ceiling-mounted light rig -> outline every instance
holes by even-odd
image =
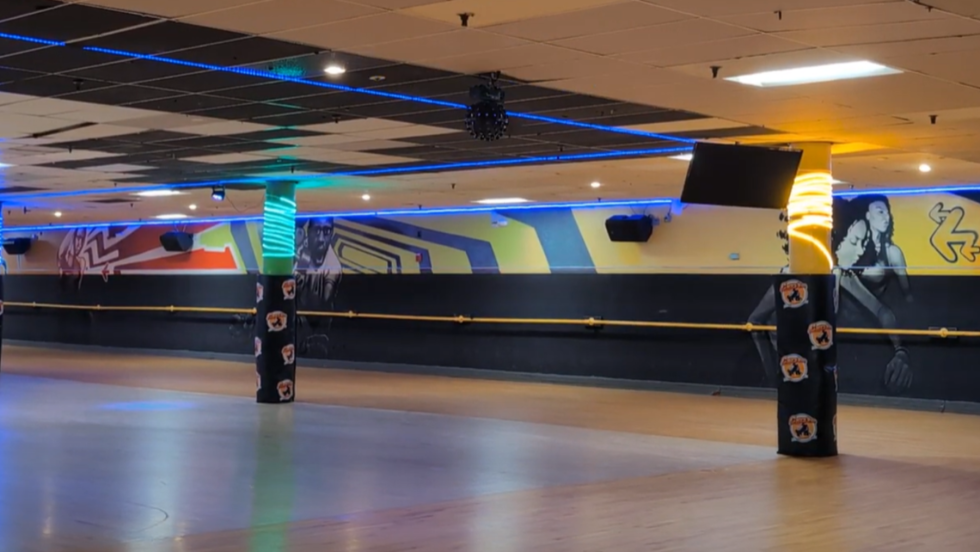
[[[488,83],[475,86],[470,89],[470,97],[478,101],[467,109],[465,120],[466,129],[474,138],[485,141],[496,141],[503,137],[509,124],[509,118],[504,105],[505,92],[495,84],[500,76],[499,71],[489,75]]]
[[[226,193],[224,186],[212,186],[211,198],[215,201],[224,201]]]

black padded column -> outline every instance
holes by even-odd
[[[836,431],[837,393],[837,374],[836,327],[837,293],[836,275],[778,275],[774,280],[777,318],[777,348],[781,378],[778,384],[778,454],[801,457],[824,457],[838,455]]]
[[[256,322],[255,350],[257,379],[257,402],[278,404],[293,402],[295,397],[296,351],[296,282],[293,276],[267,275],[259,275],[256,290],[257,311]]]

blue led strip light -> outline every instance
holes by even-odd
[[[207,70],[237,74],[308,85],[333,90],[368,95],[395,100],[400,100],[454,109],[468,109],[464,104],[378,90],[361,88],[282,75],[273,72],[241,67],[228,67],[189,61],[156,55],[142,54],[122,50],[92,46],[81,46],[83,50],[129,58],[134,58]],[[586,128],[606,132],[631,135],[685,143],[696,143],[694,139],[673,136],[632,129],[572,121],[559,118],[515,112],[508,112],[511,117],[580,128]],[[7,33],[0,33],[0,38],[59,47],[68,46],[63,42]]]
[[[14,202],[49,198],[82,196],[119,193],[135,193],[167,189],[192,189],[233,184],[250,184],[263,185],[269,182],[316,180],[335,177],[377,176],[395,174],[406,174],[447,170],[484,168],[539,163],[548,163],[571,162],[635,156],[650,156],[690,152],[693,148],[686,146],[681,147],[619,151],[582,154],[544,156],[522,158],[437,164],[418,166],[392,167],[377,169],[368,169],[338,173],[328,173],[283,177],[234,179],[218,181],[165,184],[148,186],[64,191],[42,192],[31,194],[0,194],[3,200]]]

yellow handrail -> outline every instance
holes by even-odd
[[[357,319],[433,322],[443,322],[459,324],[513,324],[536,325],[565,325],[595,327],[606,326],[670,329],[716,330],[755,332],[760,331],[775,331],[777,327],[770,325],[703,323],[653,321],[605,320],[592,317],[576,319],[552,318],[471,317],[462,315],[450,316],[408,315],[373,313],[363,313],[352,311],[314,311],[300,310],[297,314],[302,316]],[[190,307],[174,306],[125,306],[79,305],[11,301],[3,303],[7,307],[62,310],[120,312],[147,312],[237,314],[253,315],[257,312],[255,308]],[[980,331],[954,330],[943,328],[925,330],[903,329],[851,328],[837,328],[837,333],[864,335],[892,335],[949,338],[963,337],[980,338]]]

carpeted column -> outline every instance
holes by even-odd
[[[836,275],[778,275],[774,282],[777,317],[777,351],[781,376],[778,386],[778,453],[791,456],[808,457],[837,456],[836,414],[837,404],[836,298]]]
[[[295,182],[270,182],[266,189],[262,235],[263,260],[256,288],[256,325],[255,348],[257,379],[257,403],[289,403],[295,400],[296,351],[296,282],[293,275],[295,251],[295,219],[296,215]]]

